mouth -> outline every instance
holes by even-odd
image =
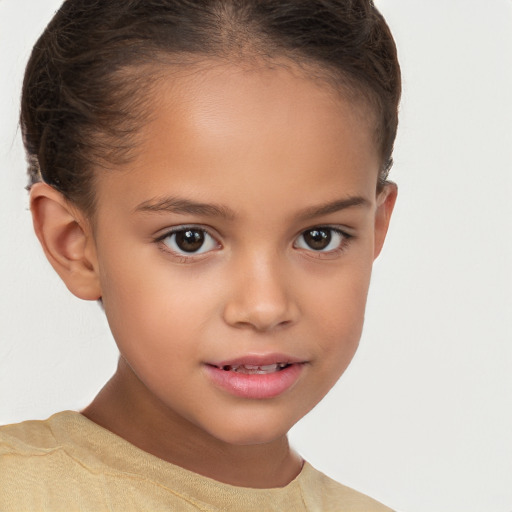
[[[289,367],[291,363],[273,363],[275,364],[259,365],[240,364],[236,365],[224,365],[218,368],[224,371],[228,372],[232,372],[250,375],[264,375],[279,372]]]
[[[212,383],[224,391],[241,398],[256,399],[267,399],[277,397],[296,385],[305,370],[306,361],[280,354],[269,355],[263,356],[248,356],[228,361],[214,363],[212,362],[205,365],[206,374]]]

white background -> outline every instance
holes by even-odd
[[[512,512],[512,87],[512,0],[375,0],[395,33],[403,69],[404,96],[392,178],[399,183],[400,194],[387,245],[375,267],[362,346],[350,368],[330,395],[291,432],[292,442],[309,461],[336,479],[365,492],[403,512]],[[18,99],[23,69],[32,45],[61,0],[0,0],[0,216],[2,233],[0,247],[0,424],[45,417],[57,411],[84,407],[114,370],[117,354],[103,315],[96,303],[83,303],[69,294],[45,260],[32,232],[25,190],[25,164],[17,124]]]

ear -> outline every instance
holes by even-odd
[[[69,290],[76,296],[85,300],[98,300],[101,296],[101,290],[98,277],[96,254],[90,223],[80,210],[72,205],[61,193],[45,183],[37,183],[32,186],[30,194],[30,205],[33,221],[34,229],[49,262],[64,282]]]
[[[392,182],[388,182],[377,196],[377,205],[375,221],[375,227],[374,258],[377,258],[381,251],[383,246],[396,200],[398,192],[397,185]]]

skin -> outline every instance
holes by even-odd
[[[163,80],[155,90],[149,121],[141,130],[136,159],[123,169],[97,173],[97,207],[92,220],[43,183],[33,187],[31,200],[34,225],[49,260],[75,295],[88,300],[102,299],[108,321],[121,354],[118,371],[83,414],[142,449],[165,460],[220,481],[241,486],[265,488],[284,486],[300,473],[302,459],[290,449],[286,435],[291,426],[314,407],[332,387],[350,363],[359,343],[373,260],[381,250],[396,196],[396,187],[390,184],[376,194],[380,160],[371,125],[364,116],[364,109],[346,100],[325,83],[309,79],[292,66],[249,68],[222,63]],[[273,398],[255,399],[236,396],[213,384],[204,366],[208,363],[277,353],[301,362],[299,376],[290,388]],[[206,230],[211,237],[200,254],[179,254],[167,234],[171,228],[190,225]],[[317,226],[339,229],[349,236],[337,236],[329,251],[311,249],[301,234]],[[210,208],[190,208],[189,202],[208,204]]]

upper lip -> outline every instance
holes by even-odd
[[[284,354],[275,353],[271,354],[251,354],[223,361],[209,362],[206,364],[222,368],[228,366],[240,366],[244,365],[259,366],[265,366],[279,363],[284,364],[305,363],[306,360]]]

